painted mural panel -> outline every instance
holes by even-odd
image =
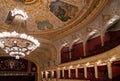
[[[75,17],[76,14],[78,10],[78,8],[72,5],[62,2],[58,0],[56,1],[51,3],[50,7],[50,11],[57,17],[62,21],[64,22],[67,21],[72,18]]]
[[[37,24],[38,29],[41,30],[52,29],[54,27],[47,21],[39,21]]]

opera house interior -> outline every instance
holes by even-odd
[[[0,0],[0,81],[120,81],[120,22],[120,0]]]

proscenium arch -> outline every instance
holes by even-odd
[[[27,56],[21,59],[24,59],[33,63],[34,63],[37,68],[37,79],[36,77],[37,81],[40,81],[41,76],[41,72],[39,64],[37,60],[35,60],[35,58]],[[3,53],[1,54],[0,52],[0,57],[12,57],[7,54]]]
[[[41,50],[44,51],[44,50],[48,50],[51,54],[52,57],[51,59],[53,59],[57,57],[57,47],[53,44],[53,42],[49,40],[42,38],[39,37],[39,35],[35,35],[36,37],[40,41],[41,44],[40,47],[36,49],[35,51],[41,51]],[[43,48],[44,50],[42,50]],[[41,49],[41,50],[40,50]]]

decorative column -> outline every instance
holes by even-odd
[[[58,51],[57,60],[57,64],[61,64],[61,48],[62,50],[61,46],[58,50],[60,51]]]
[[[41,76],[43,79],[43,71],[41,71]]]
[[[71,75],[71,69],[69,67],[68,72],[68,76],[70,79]]]
[[[60,76],[60,68],[57,68],[57,77],[59,80]]]
[[[103,47],[104,45],[104,37],[103,33],[101,33],[100,37],[101,39],[101,43]]]
[[[69,56],[70,62],[72,60],[71,49],[72,49],[72,45],[69,45]]]
[[[87,68],[85,64],[84,67],[84,77],[87,78]]]
[[[49,72],[45,71],[45,78],[48,78],[48,73]]]
[[[64,69],[62,69],[62,77],[64,77]]]
[[[54,71],[51,71],[51,78],[55,77],[54,76]]]
[[[83,44],[84,56],[86,56],[86,42],[83,41]]]
[[[98,71],[97,64],[94,65],[95,74],[95,78],[98,78]]]
[[[76,66],[75,71],[76,78],[78,78],[78,68]]]
[[[111,62],[108,62],[107,64],[108,74],[108,78],[111,79],[112,79],[112,69]]]

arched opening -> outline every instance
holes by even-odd
[[[28,60],[21,58],[19,60],[12,57],[8,57],[5,56],[1,57],[0,58],[0,81],[37,81],[37,77],[38,73],[37,74],[38,69],[37,71],[37,66],[32,62]]]
[[[108,28],[107,29],[105,32],[104,39],[104,46],[103,47],[105,51],[109,50],[119,45],[120,43],[120,20],[117,21]]]
[[[84,47],[85,57],[91,56],[95,54],[96,53],[91,52],[91,50],[95,49],[95,46],[100,43],[99,38],[97,38],[98,36],[98,31],[96,30],[94,30],[90,32],[87,37],[84,43],[85,43]]]
[[[100,35],[99,35],[95,37],[95,35],[93,35],[89,37],[86,43],[86,55],[87,57],[90,56],[96,55],[104,52],[114,48],[120,44],[120,20],[115,21],[112,25],[108,26],[110,27],[105,28],[106,30],[104,36],[104,40],[103,38],[104,42],[104,45],[102,46]]]

